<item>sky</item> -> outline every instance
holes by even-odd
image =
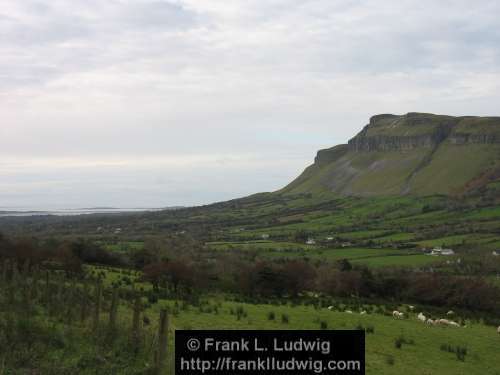
[[[0,207],[42,207],[59,208],[104,206],[127,207],[155,207],[204,204],[282,188],[312,162],[317,150],[348,141],[368,122],[370,116],[380,113],[428,112],[453,115],[500,115],[500,2],[483,0],[389,0],[385,1],[355,0],[45,0],[0,0]]]

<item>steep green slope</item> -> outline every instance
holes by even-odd
[[[319,151],[313,165],[309,166],[297,179],[280,191],[282,193],[317,193],[327,191],[346,196],[413,195],[452,194],[463,191],[472,181],[477,181],[487,170],[495,170],[500,164],[500,117],[456,117],[419,113],[409,113],[401,116],[383,114],[372,117],[369,124],[346,145],[339,145],[329,149]]]

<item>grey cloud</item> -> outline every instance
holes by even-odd
[[[140,29],[147,28],[169,29],[190,27],[194,25],[196,21],[196,15],[178,4],[174,4],[163,1],[151,1],[153,2],[131,4],[130,6],[119,9],[116,15],[116,23],[121,26],[138,28]]]
[[[500,13],[499,1],[452,1],[410,0],[378,2],[363,0],[239,0],[223,1],[75,0],[27,1],[0,0],[0,156],[5,160],[15,159],[27,163],[18,171],[0,169],[0,177],[10,183],[0,193],[0,201],[56,201],[58,193],[75,203],[80,195],[87,205],[106,204],[101,196],[126,202],[141,194],[159,202],[164,191],[177,204],[221,199],[282,187],[313,159],[316,150],[343,142],[356,133],[373,113],[389,112],[428,111],[455,115],[476,114],[497,115],[500,96],[500,29],[497,18]],[[82,166],[99,160],[95,173],[76,165],[72,172],[56,161],[67,158],[77,160]],[[138,160],[151,157],[151,166],[114,166],[106,160]],[[163,165],[161,159],[169,157],[186,160],[181,169]],[[55,162],[41,170],[29,162],[48,158]],[[211,165],[200,167],[198,159],[206,154]],[[188,185],[196,187],[180,192]],[[230,179],[230,187],[223,186]]]
[[[0,14],[0,43],[7,58],[0,62],[0,69],[11,78],[3,81],[0,89],[9,86],[13,88],[27,84],[40,85],[65,74],[83,72],[136,60],[148,56],[162,48],[168,48],[168,43],[162,43],[161,38],[167,33],[185,30],[196,25],[196,13],[187,10],[181,6],[161,1],[124,2],[78,1],[67,3],[56,1],[45,3],[27,1],[22,3],[13,2],[15,10],[14,15]]]

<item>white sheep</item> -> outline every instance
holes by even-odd
[[[420,312],[417,316],[417,320],[418,319],[423,322],[427,322],[425,321],[427,320],[425,315],[424,314]]]
[[[454,315],[454,311],[450,310],[445,314],[449,316],[451,315]]]
[[[441,319],[437,320],[438,325],[439,324],[447,325],[451,322],[449,320],[445,319]]]
[[[460,327],[460,324],[454,321],[450,321],[448,324],[448,325],[456,327]]]
[[[412,305],[410,305],[408,306],[411,311],[413,311],[415,307]]]
[[[327,309],[331,311],[332,311],[334,307],[332,306],[328,306]]]
[[[394,310],[392,314],[394,318],[396,318],[400,319],[404,318],[404,313],[400,312],[396,310]]]
[[[500,334],[500,326],[498,326],[497,331],[498,334]]]
[[[360,315],[364,315],[368,313],[364,310],[360,312]]]
[[[428,318],[426,321],[426,324],[429,325],[434,325],[437,323],[432,319]]]
[[[354,313],[350,310],[345,310],[345,313],[351,314]]]

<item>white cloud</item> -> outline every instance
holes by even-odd
[[[60,174],[53,189],[73,185],[83,197],[89,189],[68,176],[65,166],[73,165],[78,172],[88,162],[106,170],[106,174],[81,173],[81,179],[91,179],[95,194],[89,194],[86,203],[98,196],[98,187],[114,186],[125,169],[145,180],[133,183],[142,194],[148,194],[152,182],[166,173],[176,173],[176,182],[169,191],[186,189],[187,181],[199,181],[188,199],[198,202],[246,194],[255,191],[276,189],[290,181],[313,158],[315,150],[348,140],[364,125],[373,113],[423,111],[453,114],[496,115],[500,96],[500,28],[497,21],[500,5],[497,1],[453,1],[412,0],[379,2],[352,0],[278,0],[230,1],[194,0],[34,1],[0,0],[0,156],[5,160],[19,160],[19,182],[31,172],[40,185],[49,180],[56,169]],[[203,168],[232,179],[231,191],[224,190],[215,177],[199,183]],[[160,160],[189,160],[189,167],[160,169]],[[114,165],[114,160],[147,160],[158,169],[128,164]],[[231,155],[232,167],[226,170],[209,155]],[[258,171],[272,174],[278,159],[283,173],[271,180]],[[42,200],[33,186],[33,196],[15,194],[16,200]],[[112,194],[125,202],[133,198],[132,193]],[[10,171],[11,183],[16,184],[15,172]],[[252,155],[261,155],[258,168]],[[14,199],[4,191],[0,199]],[[119,183],[132,185],[133,178]]]

